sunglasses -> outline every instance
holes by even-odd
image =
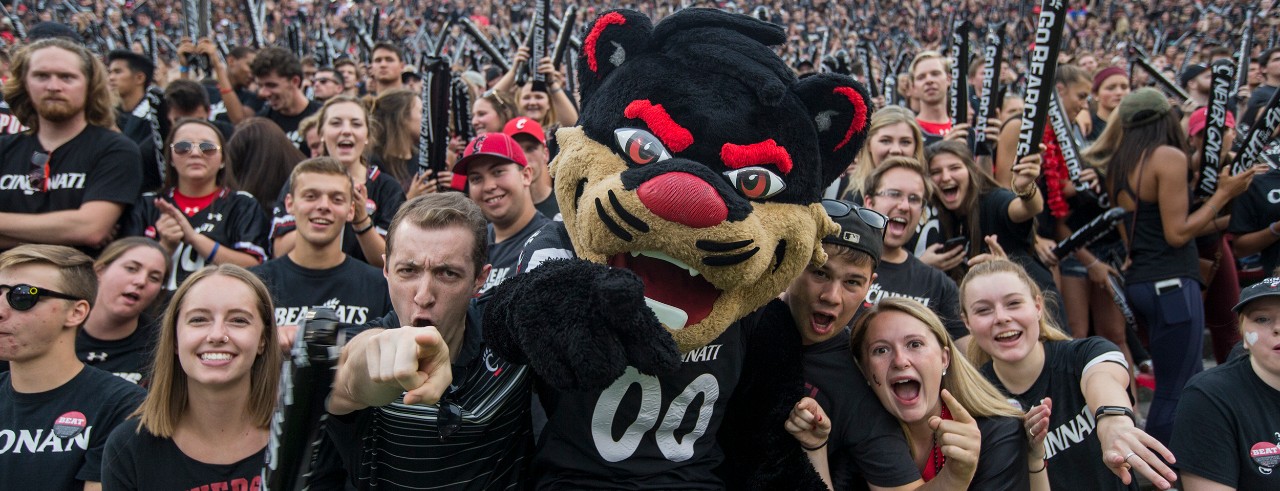
[[[26,311],[32,309],[39,301],[43,297],[55,298],[69,300],[82,300],[77,297],[47,289],[37,287],[25,284],[20,284],[16,285],[0,285],[0,290],[8,290],[5,296],[11,308],[18,311]]]
[[[220,150],[220,146],[211,142],[203,142],[197,143],[189,141],[179,141],[171,144],[171,151],[176,155],[187,155],[192,153],[198,148],[199,152],[206,156],[213,156]]]
[[[454,402],[450,396],[447,395],[441,399],[437,405],[437,430],[441,441],[443,441],[457,432],[460,428],[462,424],[462,410],[460,406]]]
[[[824,199],[820,202],[827,214],[833,219],[840,218],[847,216],[851,213],[856,213],[859,219],[870,227],[879,231],[883,238],[887,224],[888,218],[884,215],[874,210],[868,208],[856,206],[848,202],[834,199]]]
[[[35,151],[31,157],[28,178],[28,184],[30,189],[37,191],[43,192],[47,191],[47,185],[49,177],[49,169],[48,164],[49,158],[49,154],[43,151]]]

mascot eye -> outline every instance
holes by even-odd
[[[619,147],[628,158],[636,164],[642,165],[663,161],[672,158],[658,138],[644,130],[629,128],[615,129],[615,136]]]
[[[725,172],[724,174],[735,189],[749,199],[766,199],[781,193],[786,187],[785,182],[773,172],[760,167],[748,167],[741,169]]]

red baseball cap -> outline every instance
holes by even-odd
[[[454,174],[466,176],[469,163],[484,156],[494,156],[517,164],[523,167],[528,166],[522,147],[510,137],[505,134],[491,132],[476,137],[468,144],[462,156],[453,167]]]
[[[546,142],[545,132],[538,122],[527,117],[517,117],[507,122],[503,130],[504,134],[513,138],[517,135],[527,135],[533,137],[541,144],[545,146]]]
[[[1189,135],[1194,136],[1204,131],[1207,125],[1206,113],[1208,108],[1202,107],[1193,112],[1188,122]],[[1235,119],[1231,112],[1226,111],[1225,126],[1228,128],[1236,128]]]

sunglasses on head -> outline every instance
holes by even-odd
[[[211,142],[203,142],[179,141],[171,144],[171,151],[176,155],[187,155],[192,153],[197,150],[206,156],[212,156],[220,150],[220,146]]]
[[[884,236],[888,218],[884,215],[874,210],[864,207],[860,207],[844,201],[831,199],[824,199],[820,202],[827,214],[833,219],[845,217],[851,213],[855,213],[858,218],[870,227],[877,230]]]
[[[31,309],[38,303],[40,299],[45,297],[69,300],[82,300],[77,297],[47,289],[24,284],[16,285],[0,285],[0,290],[7,290],[5,296],[7,301],[11,308],[18,311],[26,311]]]

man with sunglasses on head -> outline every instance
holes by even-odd
[[[106,371],[84,365],[75,354],[75,337],[88,317],[98,285],[91,258],[73,248],[51,245],[22,245],[0,255],[0,343],[0,359],[10,364],[8,372],[0,372],[0,475],[5,489],[100,489],[102,460],[107,437],[140,403],[145,394],[141,388]]]
[[[885,410],[867,384],[850,351],[848,326],[862,303],[869,286],[876,278],[876,268],[881,258],[882,240],[886,218],[873,210],[859,208],[847,201],[823,200],[823,206],[841,230],[822,239],[822,246],[828,257],[827,262],[819,266],[808,265],[782,295],[803,343],[803,365],[807,396],[818,402],[830,419],[831,427],[826,451],[834,490],[849,490],[865,482],[873,489],[895,488],[918,482],[920,477],[898,422]]]
[[[350,477],[347,486],[362,489],[375,485],[393,488],[507,489],[525,487],[533,445],[529,411],[531,383],[525,366],[511,364],[489,351],[480,333],[480,311],[471,302],[489,275],[485,219],[478,206],[460,193],[429,193],[404,203],[388,228],[384,270],[394,311],[351,339],[343,349],[327,409],[331,415],[326,430],[341,453]]]
[[[142,179],[138,146],[126,137],[111,130],[116,120],[103,64],[83,46],[59,37],[33,42],[18,53],[12,64],[13,77],[4,85],[4,100],[8,101],[15,115],[32,129],[26,132],[0,137],[0,251],[25,243],[61,244],[95,252],[112,238],[117,220],[139,194]]]
[[[969,334],[960,315],[958,288],[953,280],[940,270],[924,263],[907,251],[906,246],[910,241],[931,197],[927,172],[919,162],[910,157],[889,157],[866,178],[864,202],[865,206],[889,217],[884,233],[883,246],[877,279],[871,284],[864,305],[869,307],[878,303],[882,298],[907,297],[918,301],[938,314],[953,339],[958,341]]]

